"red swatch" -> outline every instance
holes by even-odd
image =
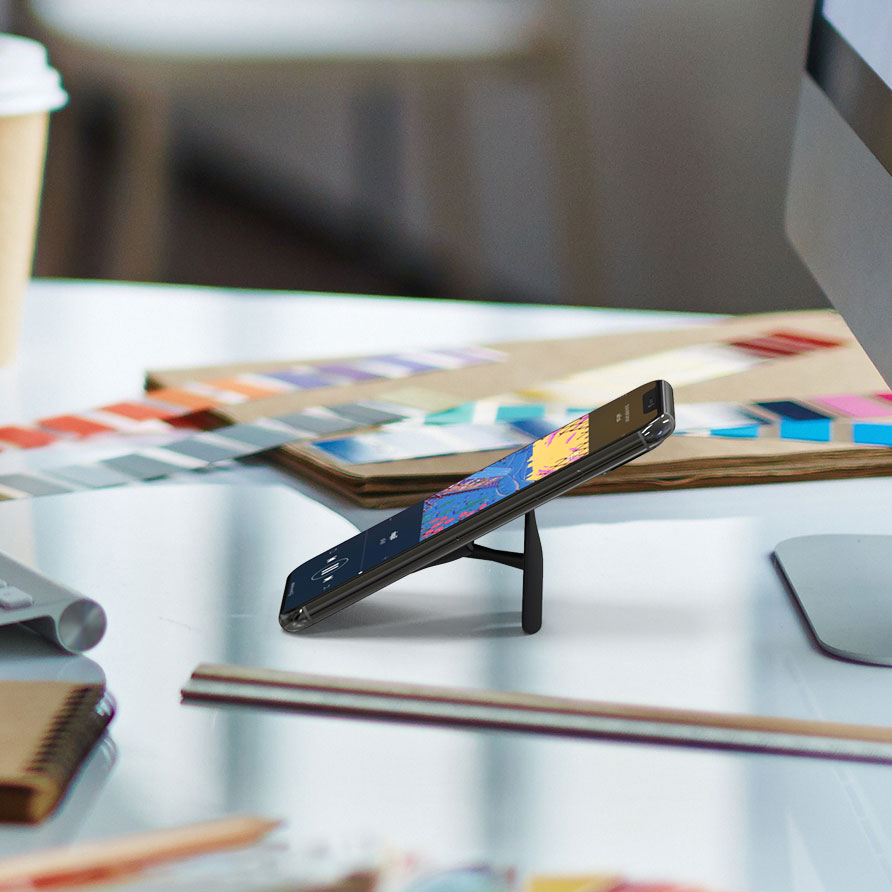
[[[843,345],[844,341],[813,337],[790,332],[779,331],[770,333],[770,337],[781,339],[800,345],[805,349],[834,347]]]
[[[0,440],[24,448],[37,448],[55,442],[58,438],[51,434],[31,428],[12,426],[0,427]]]
[[[797,354],[803,352],[802,346],[793,346],[783,341],[777,341],[768,337],[761,337],[759,338],[754,338],[744,341],[733,341],[732,345],[741,349],[764,356],[788,356]]]
[[[221,401],[202,396],[177,388],[161,388],[147,392],[150,398],[197,411],[210,408],[219,404]]]
[[[122,402],[101,407],[101,410],[139,421],[159,419],[166,419],[178,413],[177,411],[140,403]]]
[[[74,415],[61,415],[53,417],[41,419],[37,422],[40,426],[61,432],[81,436],[86,436],[98,433],[115,431],[114,428]]]
[[[818,349],[842,346],[842,341],[819,338],[782,331],[777,331],[765,335],[737,341],[729,342],[734,346],[765,358],[796,355]]]

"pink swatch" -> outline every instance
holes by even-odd
[[[823,406],[844,416],[863,419],[885,417],[892,415],[892,404],[884,403],[864,397],[855,395],[836,395],[809,398],[809,401]]]

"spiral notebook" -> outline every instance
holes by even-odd
[[[0,687],[0,821],[35,823],[41,820],[54,810],[83,762],[99,739],[114,714],[114,704],[101,685],[42,681],[1,681]]]

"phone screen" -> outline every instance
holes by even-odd
[[[651,383],[570,422],[512,453],[307,561],[289,574],[281,614],[288,613],[376,568],[411,548],[435,537],[459,523],[579,461],[595,454],[653,421],[665,410],[659,385]]]

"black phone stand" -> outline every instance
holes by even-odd
[[[524,552],[513,552],[489,548],[472,542],[461,547],[454,552],[427,565],[432,566],[449,562],[465,557],[496,562],[521,569],[523,573],[521,622],[524,633],[533,634],[541,628],[542,620],[543,553],[535,516],[535,512],[531,510],[525,514],[524,535]]]

